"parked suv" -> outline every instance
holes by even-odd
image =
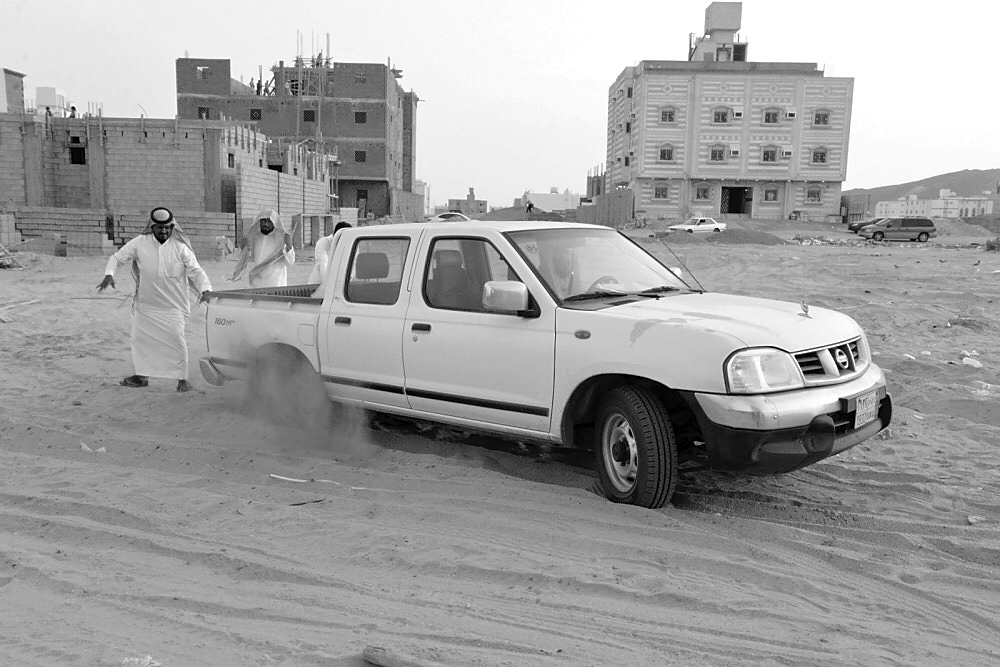
[[[931,219],[923,217],[890,217],[873,224],[863,227],[858,233],[864,237],[875,241],[892,240],[915,240],[923,243],[932,237],[936,237],[936,227]]]

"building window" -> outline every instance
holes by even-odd
[[[710,197],[710,186],[706,184],[701,184],[696,186],[695,193],[695,200],[708,200]]]
[[[632,87],[628,87],[627,90],[627,96],[628,98],[632,98],[633,96],[633,89]]]
[[[814,119],[813,124],[819,126],[828,126],[830,119],[830,112],[827,110],[817,110],[814,114]]]
[[[77,165],[86,165],[86,150],[84,146],[70,146],[70,164]]]
[[[773,187],[768,187],[764,189],[764,194],[763,198],[765,202],[778,202],[778,192],[777,188]]]
[[[827,163],[827,149],[820,147],[812,150],[812,163],[817,164],[823,164]]]
[[[363,150],[356,150],[354,153],[354,161],[357,163],[367,163],[367,152]]]
[[[667,107],[665,108],[661,108],[659,114],[659,123],[674,123],[676,116],[676,112],[675,108],[671,107]]]
[[[715,162],[721,162],[725,160],[725,154],[726,150],[724,146],[720,145],[716,145],[711,147],[710,152],[710,161]]]
[[[260,121],[262,118],[262,108],[250,108],[250,121]]]
[[[654,183],[654,189],[653,198],[662,200],[669,198],[669,185],[665,183]]]
[[[779,109],[775,109],[765,109],[763,116],[763,124],[779,124],[780,114]]]
[[[367,111],[354,111],[354,120],[355,124],[367,124]]]
[[[762,150],[762,162],[767,163],[773,163],[777,162],[778,151],[776,147],[772,146],[765,146]]]
[[[227,164],[229,168],[234,168],[235,166],[235,154],[231,152],[228,155],[227,160]]]
[[[625,125],[625,131],[626,133],[630,133],[631,131],[631,122],[626,122]]]
[[[211,111],[210,107],[199,106],[198,108],[197,115],[198,119],[209,120]]]
[[[304,109],[303,112],[303,122],[316,122],[316,109]]]
[[[367,83],[367,75],[363,72],[359,72],[354,74],[354,82],[357,84],[363,84]]]
[[[731,109],[724,107],[720,107],[713,110],[713,123],[720,124],[728,124],[731,116]]]
[[[806,191],[806,196],[805,201],[808,203],[821,203],[821,188],[817,187],[809,187]]]
[[[209,68],[208,66],[195,66],[195,75],[196,79],[201,80],[207,79]]]
[[[664,144],[659,149],[659,155],[658,159],[661,161],[674,161],[674,147],[670,144]]]
[[[624,159],[624,166],[629,166],[630,164],[630,158],[629,156],[625,156]]]

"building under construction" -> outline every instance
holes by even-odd
[[[320,53],[309,58],[297,57],[291,62],[280,61],[270,69],[270,79],[245,84],[233,78],[229,59],[180,58],[176,62],[177,113],[179,119],[230,120],[254,124],[271,142],[266,166],[281,171],[282,163],[278,158],[289,145],[317,152],[328,163],[332,208],[357,207],[361,215],[390,216],[416,221],[423,218],[423,196],[414,192],[416,93],[404,91],[399,81],[403,73],[389,64],[331,62]]]

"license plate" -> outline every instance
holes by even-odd
[[[857,397],[854,427],[856,429],[876,419],[878,415],[878,393],[875,391]]]

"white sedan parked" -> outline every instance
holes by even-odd
[[[716,221],[715,219],[706,217],[694,217],[687,219],[683,224],[672,225],[668,227],[668,231],[683,231],[691,233],[698,232],[721,232],[727,228],[726,223]]]
[[[458,212],[450,211],[452,212],[445,212],[426,219],[425,222],[463,222],[473,220],[470,217]]]

